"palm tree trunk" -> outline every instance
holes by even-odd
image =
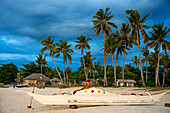
[[[87,72],[86,79],[88,80],[89,71],[89,67],[87,67]]]
[[[147,65],[148,59],[146,59],[146,82],[148,82],[148,69]]]
[[[160,87],[159,76],[159,67],[160,55],[160,46],[161,48],[160,43],[159,44],[158,57],[157,72],[156,74],[157,76],[158,84]]]
[[[84,51],[83,53],[83,58],[84,70],[85,75],[86,79],[86,83],[87,82],[87,78],[85,66],[85,62],[84,55]]]
[[[42,73],[42,63],[41,65],[41,75]]]
[[[162,87],[164,87],[165,76],[165,72],[164,70],[163,81]]]
[[[157,87],[157,80],[158,82],[157,77],[157,67],[155,67],[155,87]]]
[[[125,40],[125,45],[124,52],[123,61],[122,74],[123,86],[124,84],[124,66],[125,58],[126,46],[126,42]]]
[[[106,59],[105,48],[106,50],[105,45],[105,31],[103,31],[104,41],[104,87],[105,85],[108,86],[107,82],[106,69],[106,62],[105,61]]]
[[[59,76],[62,83],[63,85],[63,81],[61,76],[57,67],[54,59],[52,55],[52,57],[53,61],[55,65],[56,70]]]
[[[137,36],[138,44],[139,55],[140,63],[141,73],[142,85],[145,86],[146,86],[144,81],[143,72],[142,66],[141,55],[140,46],[140,42],[138,34],[138,30],[136,29]]]
[[[64,56],[63,54],[63,71],[64,81],[64,85],[66,85],[65,73],[65,69],[64,66],[65,68],[64,64],[65,66]]]
[[[114,68],[114,85],[116,86],[117,85],[116,76],[116,67],[114,63],[114,61],[113,54],[111,54],[113,64]]]
[[[68,73],[66,71],[67,81],[67,85],[69,85],[68,80]]]

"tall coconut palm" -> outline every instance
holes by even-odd
[[[129,10],[126,10],[126,14],[128,14],[131,16],[127,17],[129,21],[130,22],[133,29],[132,32],[133,36],[135,36],[135,41],[137,37],[138,47],[139,53],[140,65],[141,73],[142,85],[145,86],[146,86],[144,80],[143,73],[142,64],[141,57],[140,42],[140,35],[141,32],[143,39],[144,37],[144,42],[147,42],[148,37],[146,33],[143,28],[149,28],[151,27],[144,24],[143,23],[145,22],[146,18],[147,18],[151,15],[153,14],[151,13],[150,13],[146,15],[141,19],[139,18],[141,17],[138,11],[136,10],[132,10],[133,9]],[[140,34],[139,31],[140,29]]]
[[[68,41],[64,40],[65,41],[61,40],[60,39],[59,43],[56,43],[57,49],[54,51],[59,54],[55,56],[57,57],[60,56],[60,53],[64,54],[63,55],[63,69],[64,81],[64,85],[66,85],[65,71],[64,66],[65,68],[65,63],[68,63],[66,62],[68,57],[69,60],[71,65],[72,58],[71,55],[73,55],[71,54],[75,52],[71,49],[69,48],[73,45],[71,44],[72,45],[68,45]]]
[[[162,64],[164,68],[163,81],[162,87],[164,87],[165,75],[167,74],[168,70],[168,65],[170,65],[170,61],[169,58],[170,60],[170,55],[167,53],[163,54],[162,55],[161,64]]]
[[[104,85],[108,85],[107,83],[106,68],[106,61],[105,63],[106,59],[106,56],[105,51],[106,53],[105,48],[105,35],[108,35],[110,31],[112,34],[112,31],[110,27],[111,26],[115,28],[117,28],[117,27],[114,23],[110,22],[111,18],[115,17],[113,16],[115,15],[111,15],[111,12],[113,12],[108,10],[111,8],[106,8],[104,13],[103,9],[99,9],[99,11],[97,11],[93,17],[93,19],[97,19],[96,20],[92,20],[94,28],[93,26],[92,31],[93,29],[95,34],[96,33],[97,38],[100,34],[102,30],[103,31],[104,43]]]
[[[132,60],[130,60],[134,63],[131,64],[135,65],[136,69],[138,64],[139,66],[139,58],[138,60],[137,56],[134,56]]]
[[[152,32],[150,32],[152,36],[149,38],[149,44],[148,44],[150,47],[155,49],[156,51],[158,48],[158,65],[157,63],[158,67],[157,65],[156,77],[155,84],[157,88],[157,81],[159,77],[159,70],[160,56],[161,46],[162,48],[163,49],[170,50],[170,43],[169,41],[165,39],[167,35],[170,31],[170,28],[166,27],[164,29],[164,21],[163,23],[155,24],[152,28]]]
[[[46,46],[40,50],[40,53],[42,53],[47,50],[48,50],[50,51],[50,55],[52,58],[55,65],[56,70],[59,76],[62,83],[63,83],[63,81],[57,66],[54,59],[54,55],[57,53],[53,51],[57,48],[55,47],[56,43],[55,45],[54,40],[55,39],[51,40],[51,36],[49,36],[43,40],[40,41],[41,45]]]
[[[146,58],[142,59],[142,63],[144,63],[146,60],[146,83],[148,80],[148,65],[147,67],[148,61],[149,51],[147,45],[146,47],[142,49],[142,55]]]
[[[67,85],[69,85],[68,74],[70,74],[72,72],[70,68],[68,67],[67,66],[66,71],[67,81]]]
[[[47,56],[46,54],[43,58],[43,53],[40,53],[37,57],[36,55],[37,59],[36,62],[39,64],[35,66],[40,66],[41,68],[41,75],[42,73],[42,67],[45,65],[47,65],[46,56]]]
[[[76,37],[76,41],[72,41],[78,43],[78,45],[75,45],[75,49],[81,49],[81,55],[83,55],[83,61],[84,69],[85,77],[86,75],[87,76],[86,71],[85,65],[84,54],[84,49],[87,49],[85,48],[90,49],[90,44],[89,46],[88,41],[92,41],[92,39],[90,38],[86,38],[86,36],[81,35],[80,37]],[[87,81],[87,80],[86,79],[86,81]],[[87,77],[86,77],[86,78],[87,78]]]
[[[135,68],[137,68],[137,65],[139,65],[139,59],[136,57],[138,56],[134,56],[131,61],[134,62],[131,64],[135,65]],[[136,69],[135,70],[135,77],[136,75]]]
[[[124,52],[125,43],[121,37],[119,32],[117,30],[116,32],[108,36],[106,40],[106,54],[109,54],[110,52],[110,56],[111,55],[114,68],[114,81],[115,87],[117,85],[116,82],[116,72],[117,62],[120,54],[121,56],[123,51]],[[116,63],[115,65],[114,60],[113,56],[116,51]],[[126,51],[125,54],[127,54]],[[127,50],[127,47],[126,48]]]
[[[90,51],[88,53],[86,50],[86,55],[84,56],[85,62],[85,66],[87,69],[86,74],[87,72],[86,76],[87,74],[86,78],[86,82],[88,79],[89,71],[92,70],[93,65],[93,61],[97,58],[94,57],[93,59]],[[78,71],[79,69],[81,73],[82,71],[82,67],[84,65],[83,62],[83,56],[82,58],[81,56],[80,61],[82,65],[82,66],[78,68]]]
[[[154,51],[156,52],[151,52],[151,53],[148,58],[149,59],[149,63],[151,67],[155,69],[155,86],[157,83],[160,84],[159,79],[157,76],[157,72],[158,60],[157,61],[158,57],[158,50]]]
[[[124,53],[123,60],[122,74],[122,79],[124,82],[124,68],[125,56],[126,48],[127,46],[132,47],[132,43],[133,43],[131,39],[130,38],[129,33],[130,35],[131,29],[130,24],[122,23],[122,25],[120,29],[120,32],[122,36],[123,40],[125,43]]]
[[[117,43],[114,36],[116,36],[114,34],[110,34],[110,36],[109,34],[107,38],[106,36],[106,54],[110,54],[111,56],[114,68],[114,83],[116,86],[116,65],[114,59],[114,57],[113,56],[116,51],[116,43]]]

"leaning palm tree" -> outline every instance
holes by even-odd
[[[56,57],[60,56],[60,53],[64,54],[63,55],[63,69],[64,81],[64,85],[66,85],[65,71],[64,66],[65,68],[65,63],[68,63],[66,62],[68,57],[69,60],[71,65],[72,58],[71,55],[73,55],[71,54],[75,52],[71,49],[69,48],[73,45],[71,44],[72,45],[68,45],[68,41],[64,40],[65,41],[61,40],[60,39],[59,43],[56,43],[57,48],[56,48],[55,52],[59,54],[56,55]]]
[[[104,85],[108,85],[107,83],[106,68],[106,64],[105,60],[106,62],[106,58],[105,43],[105,35],[108,35],[110,31],[112,34],[112,31],[110,27],[111,26],[115,28],[117,28],[117,27],[114,23],[110,22],[111,18],[115,17],[113,16],[115,15],[111,15],[111,12],[113,12],[108,10],[111,8],[106,8],[105,12],[104,13],[103,9],[99,9],[99,11],[97,11],[93,17],[93,19],[97,19],[96,20],[92,20],[94,28],[93,26],[92,31],[93,29],[95,34],[96,32],[96,35],[98,38],[101,32],[102,31],[103,31],[104,43]]]
[[[148,61],[149,51],[147,45],[146,47],[142,49],[142,53],[144,53],[142,55],[146,58],[142,59],[142,60],[143,65],[146,60],[146,83],[148,80],[148,65],[147,67]]]
[[[157,72],[156,77],[155,84],[157,88],[157,81],[158,79],[156,78],[159,78],[159,70],[160,56],[161,46],[162,48],[163,49],[170,50],[170,43],[169,41],[165,39],[167,35],[170,31],[170,27],[168,30],[168,27],[163,28],[164,26],[164,21],[163,23],[155,24],[152,28],[152,32],[150,32],[152,36],[149,38],[149,44],[148,44],[150,47],[155,49],[156,51],[158,48],[158,63],[156,74]]]
[[[42,73],[42,67],[45,65],[47,65],[46,56],[47,56],[46,54],[43,58],[43,53],[40,53],[37,57],[36,55],[37,59],[36,62],[39,64],[35,66],[40,66],[41,68],[41,75]]]
[[[133,29],[132,32],[132,34],[135,38],[135,42],[137,37],[138,46],[139,54],[140,65],[141,73],[142,85],[145,86],[146,86],[144,80],[143,73],[142,64],[141,57],[140,42],[140,37],[139,33],[140,35],[139,31],[139,29],[141,33],[143,38],[144,38],[144,43],[146,43],[148,38],[147,34],[146,33],[143,28],[149,28],[151,27],[144,24],[143,23],[145,22],[146,18],[147,18],[151,15],[153,14],[151,13],[150,13],[146,15],[141,19],[139,18],[141,17],[138,11],[136,10],[131,10],[133,9],[129,10],[126,10],[126,14],[128,14],[131,16],[127,17],[129,21],[130,22]]]
[[[81,55],[83,55],[83,60],[84,70],[85,76],[87,76],[86,73],[85,63],[84,56],[84,49],[87,49],[85,48],[90,49],[90,44],[89,46],[88,41],[92,41],[92,39],[90,38],[86,38],[86,36],[81,35],[80,37],[76,37],[76,41],[72,41],[78,43],[78,45],[75,45],[75,49],[81,49]]]
[[[132,47],[132,43],[133,43],[131,39],[130,38],[129,33],[130,35],[131,29],[130,24],[122,23],[122,27],[120,28],[120,32],[122,36],[123,40],[125,44],[124,52],[123,61],[122,74],[122,79],[124,82],[124,66],[125,58],[125,54],[127,46]]]
[[[49,36],[43,40],[40,41],[41,45],[46,46],[44,47],[40,50],[40,53],[42,53],[47,50],[51,51],[50,52],[50,55],[52,58],[55,65],[56,70],[59,76],[62,83],[63,83],[63,81],[57,66],[54,59],[54,56],[56,52],[53,51],[57,48],[55,47],[56,43],[55,45],[54,40],[55,39],[51,40],[51,36]]]

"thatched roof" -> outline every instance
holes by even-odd
[[[49,81],[53,82],[57,82],[62,81],[57,78],[54,78]]]
[[[24,78],[24,80],[35,80],[43,82],[50,81],[50,78],[49,78],[44,75],[40,73],[35,73],[33,74],[32,74]]]
[[[132,79],[124,79],[124,82],[131,83],[136,83],[136,81]],[[123,79],[117,79],[118,82],[123,82]]]

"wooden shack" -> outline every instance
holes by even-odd
[[[44,75],[40,73],[34,73],[28,76],[23,79],[25,82],[25,84],[30,85],[44,86],[45,84],[45,82],[50,81],[50,78],[49,78]]]

